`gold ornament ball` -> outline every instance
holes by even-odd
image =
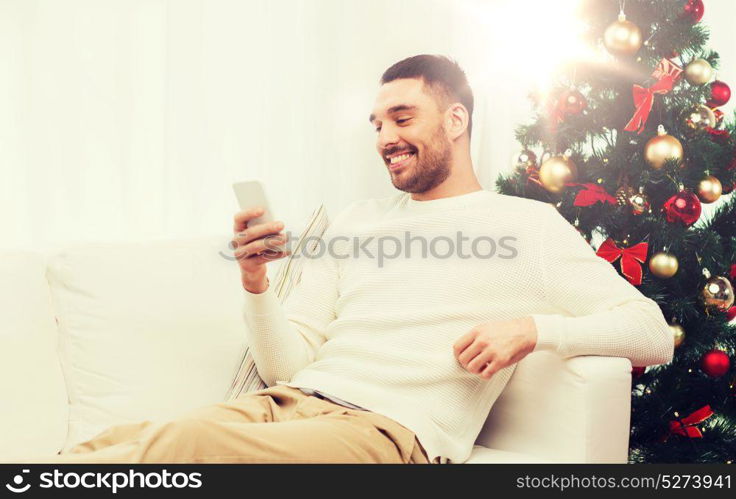
[[[717,124],[715,113],[708,107],[701,104],[689,112],[686,117],[685,121],[688,127],[695,130],[705,130],[709,127],[714,128]]]
[[[715,177],[711,175],[700,181],[697,187],[697,195],[702,203],[710,203],[714,202],[720,198],[722,194],[722,183]]]
[[[707,83],[712,79],[714,72],[713,67],[704,59],[700,58],[694,60],[687,65],[684,72],[685,79],[692,85],[703,85]]]
[[[668,160],[680,160],[683,156],[683,149],[682,145],[678,139],[666,133],[661,133],[649,140],[645,146],[644,156],[648,164],[655,169],[660,169],[665,165]]]
[[[679,263],[676,256],[665,252],[657,252],[649,259],[649,268],[652,274],[657,277],[665,279],[673,277],[677,272],[679,267]]]
[[[642,33],[638,26],[631,22],[626,20],[624,15],[620,15],[617,21],[608,26],[604,33],[604,44],[609,52],[616,56],[625,57],[634,55],[640,48],[642,44]]]
[[[685,338],[685,330],[681,325],[677,324],[669,324],[669,327],[672,332],[674,340],[674,344],[675,348],[679,347],[683,342]]]
[[[702,302],[706,309],[711,310],[715,310],[724,312],[734,304],[734,290],[729,280],[721,276],[715,276],[708,279],[701,291],[700,297]]]
[[[576,166],[570,159],[565,156],[553,156],[542,163],[539,172],[539,179],[545,189],[550,192],[557,193],[563,191],[567,182],[574,182],[577,178],[577,170]]]

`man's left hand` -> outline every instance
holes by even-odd
[[[470,373],[478,374],[485,379],[489,379],[493,374],[507,366],[516,363],[534,350],[537,340],[537,333],[534,321],[530,316],[518,319],[488,322],[478,325],[458,339],[453,346],[455,356],[460,364]]]

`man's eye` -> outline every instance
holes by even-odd
[[[401,119],[397,120],[398,125],[399,124],[402,124],[410,120],[412,118],[403,118],[405,119]]]

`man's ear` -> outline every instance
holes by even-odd
[[[455,140],[463,134],[467,128],[469,121],[469,114],[465,106],[458,102],[459,103],[452,103],[446,112],[446,129],[450,139]]]

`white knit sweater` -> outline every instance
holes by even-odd
[[[658,306],[620,276],[610,264],[599,257],[570,224],[550,204],[481,190],[453,197],[417,202],[407,194],[353,203],[336,217],[324,236],[325,243],[333,241],[333,254],[306,260],[301,281],[282,308],[271,288],[260,294],[245,293],[245,318],[250,327],[247,334],[259,373],[269,386],[278,383],[314,389],[392,418],[415,433],[433,461],[458,463],[466,460],[492,406],[516,367],[511,365],[487,380],[464,370],[454,357],[453,344],[459,337],[480,323],[532,316],[539,336],[535,351],[553,351],[562,356],[594,355],[627,357],[637,366],[669,363],[674,351],[673,337]],[[382,243],[385,255],[400,253],[394,258],[378,259],[378,248]],[[458,231],[465,239],[458,253]],[[451,240],[456,250],[448,258]],[[497,247],[491,254],[491,238]]]

